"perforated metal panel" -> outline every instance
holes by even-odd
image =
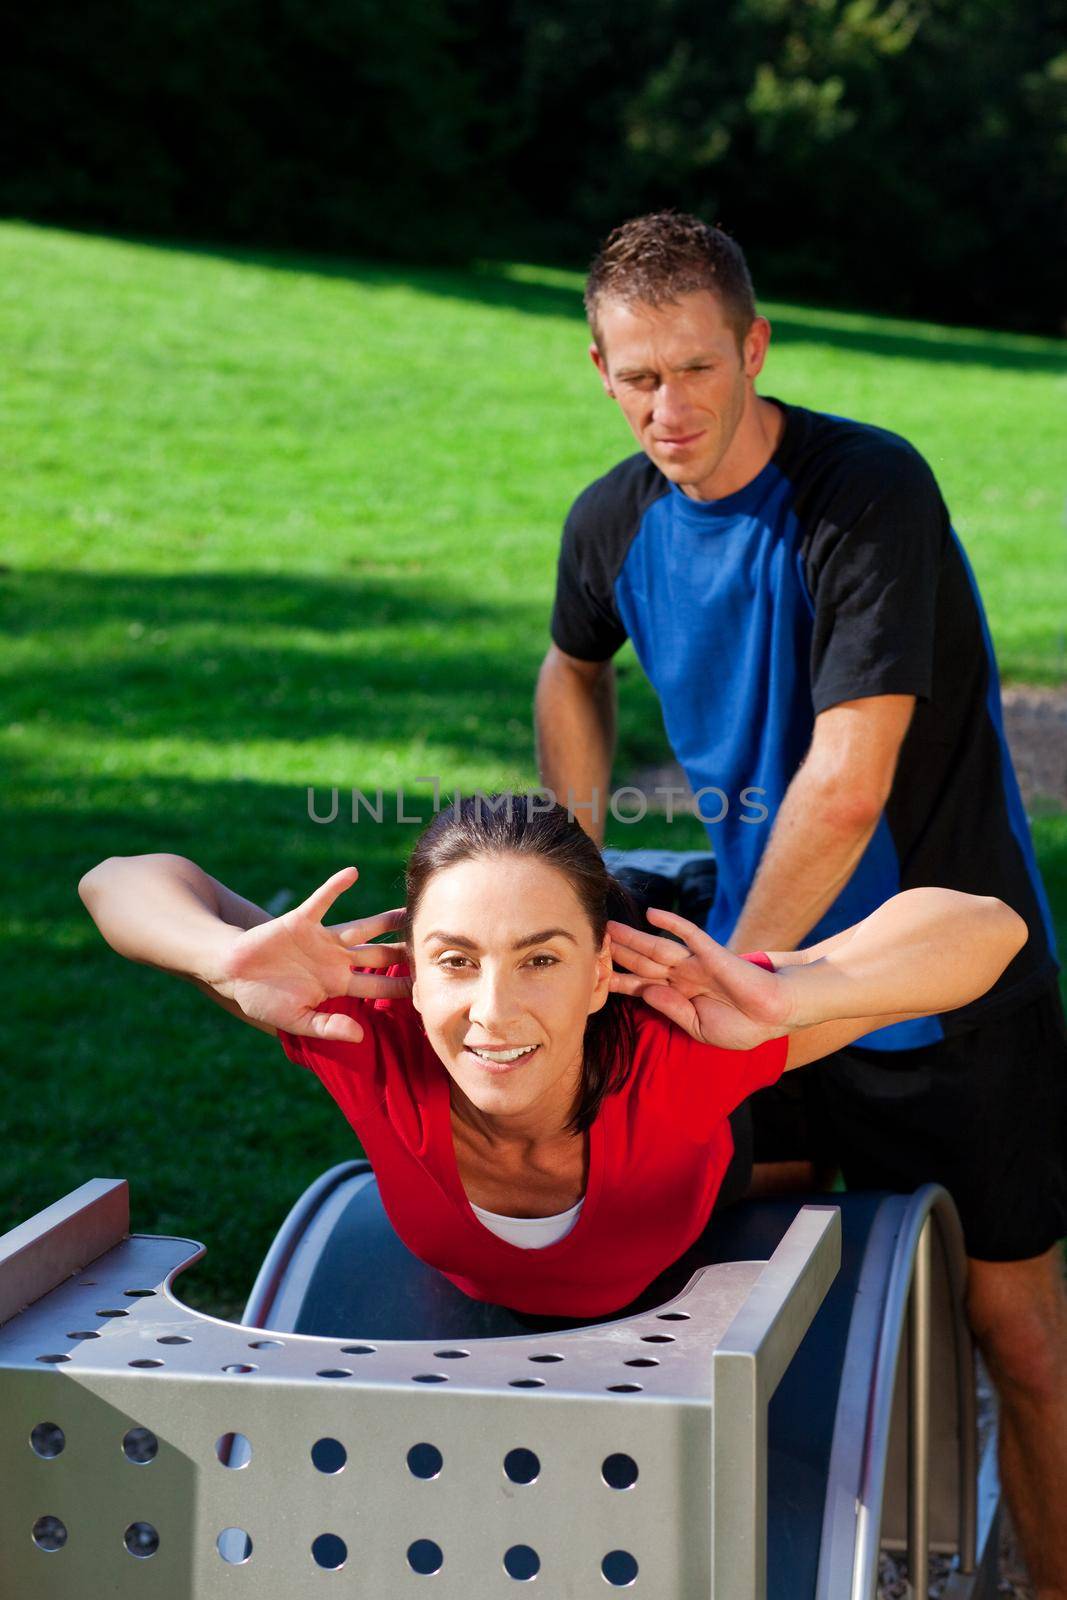
[[[709,1596],[761,1600],[764,1523],[762,1451],[767,1399],[836,1272],[839,1230],[836,1210],[803,1210],[770,1263],[729,1263],[703,1270],[677,1299],[649,1314],[581,1330],[442,1346],[427,1342],[344,1342],[240,1327],[200,1316],[173,1298],[170,1280],[200,1249],[186,1240],[126,1238],[0,1327],[0,1595],[76,1600],[151,1595],[154,1600],[208,1600],[247,1593],[264,1600],[335,1594],[377,1600],[406,1595],[472,1600],[515,1595],[522,1583],[557,1600],[601,1599],[618,1588],[664,1600]]]

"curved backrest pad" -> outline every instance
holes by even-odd
[[[867,1193],[842,1196],[842,1268],[770,1404],[768,1467],[768,1594],[804,1597],[814,1593],[838,1384],[858,1278],[871,1225],[885,1197]],[[348,1198],[331,1223],[328,1241],[312,1266],[300,1265],[307,1287],[291,1322],[295,1332],[342,1336],[361,1330],[369,1337],[471,1339],[559,1329],[576,1323],[522,1315],[503,1307],[473,1302],[405,1249],[383,1211],[374,1179],[368,1174],[348,1184]],[[804,1203],[825,1204],[826,1195],[814,1195],[745,1202],[716,1213],[701,1238],[630,1306],[600,1322],[646,1311],[673,1299],[700,1268],[714,1262],[769,1260]]]

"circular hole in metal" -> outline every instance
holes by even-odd
[[[629,1367],[642,1368],[650,1368],[658,1366],[660,1364],[657,1358],[648,1357],[628,1358],[623,1364]]]
[[[444,1349],[433,1352],[435,1359],[455,1360],[467,1358],[471,1355],[469,1351],[460,1349]]]
[[[163,1360],[158,1358],[138,1358],[128,1362],[128,1366],[133,1368],[144,1369],[160,1368],[164,1366]]]
[[[232,1470],[238,1470],[247,1466],[252,1458],[252,1447],[247,1437],[240,1433],[228,1432],[219,1437],[215,1445],[216,1456],[222,1465]]]
[[[249,1534],[240,1528],[230,1527],[220,1531],[216,1541],[216,1547],[221,1558],[229,1564],[238,1565],[247,1562],[252,1555],[253,1543]]]
[[[447,1375],[435,1373],[414,1374],[412,1381],[423,1383],[444,1383],[448,1381]]]
[[[675,1311],[671,1312],[665,1312],[657,1314],[657,1320],[674,1321],[690,1320],[690,1314],[684,1312]]]
[[[643,1386],[637,1383],[622,1383],[606,1386],[607,1392],[626,1394],[633,1393],[642,1392]]]
[[[516,1545],[509,1548],[504,1555],[503,1562],[505,1570],[512,1579],[523,1581],[528,1581],[537,1576],[541,1565],[540,1559],[536,1551],[528,1545]]]
[[[59,1425],[51,1422],[41,1422],[32,1429],[29,1440],[32,1449],[36,1455],[44,1459],[53,1459],[61,1454],[66,1444],[65,1433]]]
[[[323,1437],[316,1441],[311,1448],[311,1461],[318,1471],[325,1474],[336,1474],[345,1467],[347,1460],[347,1450],[341,1442],[331,1437]]]
[[[510,1481],[519,1484],[529,1484],[535,1481],[540,1474],[541,1464],[536,1452],[524,1447],[516,1447],[506,1454],[503,1465],[505,1474]]]
[[[96,1311],[96,1315],[103,1318],[115,1318],[128,1316],[130,1313],[128,1309],[122,1308],[103,1308]]]
[[[367,1355],[376,1353],[376,1347],[366,1344],[355,1344],[341,1347],[341,1353],[353,1355]]]
[[[224,1366],[221,1370],[225,1373],[235,1375],[248,1374],[258,1370],[254,1364],[240,1363],[232,1363]]]
[[[154,1555],[158,1550],[160,1541],[158,1532],[152,1524],[142,1521],[129,1524],[124,1535],[124,1544],[128,1552],[139,1559],[146,1559]]]
[[[546,1386],[545,1380],[531,1377],[525,1377],[512,1380],[509,1380],[509,1386],[521,1388],[537,1388]]]
[[[157,1292],[155,1289],[128,1289],[124,1291],[124,1297],[135,1298],[143,1298],[154,1297]]]
[[[43,1515],[36,1520],[32,1529],[32,1535],[35,1545],[43,1551],[51,1553],[60,1550],[67,1543],[68,1533],[66,1527],[60,1519],[52,1515]]]
[[[249,1348],[256,1350],[270,1349],[275,1348],[279,1349],[284,1348],[284,1342],[276,1339],[265,1338],[249,1342]]]
[[[166,1335],[156,1338],[158,1343],[165,1346],[179,1346],[188,1344],[192,1342],[191,1336],[182,1335]]]
[[[138,1426],[128,1430],[122,1441],[123,1451],[127,1459],[136,1464],[147,1464],[154,1460],[158,1453],[158,1439],[152,1431],[142,1426]]]
[[[637,1561],[629,1552],[622,1550],[615,1550],[608,1553],[603,1559],[601,1566],[602,1574],[610,1585],[619,1587],[630,1586],[635,1582],[639,1570]]]
[[[642,1342],[659,1343],[664,1344],[672,1342],[676,1342],[674,1335],[664,1334],[651,1334],[649,1335],[641,1336]]]
[[[316,1537],[311,1546],[311,1552],[316,1563],[319,1567],[330,1570],[337,1570],[343,1566],[347,1558],[347,1547],[343,1539],[334,1534],[325,1533]]]
[[[74,1340],[82,1340],[95,1339],[100,1337],[100,1332],[93,1330],[81,1330],[68,1333],[67,1338]]]
[[[637,1464],[632,1457],[624,1453],[613,1453],[603,1461],[601,1470],[604,1482],[610,1487],[617,1490],[625,1490],[631,1488],[637,1481],[639,1474]]]
[[[443,1564],[443,1553],[439,1545],[429,1539],[421,1539],[413,1542],[408,1548],[407,1557],[409,1564],[413,1571],[421,1575],[430,1575],[440,1570]]]
[[[347,1378],[353,1375],[351,1369],[343,1368],[327,1368],[318,1370],[316,1375],[322,1378],[333,1379],[342,1379]]]
[[[531,1362],[546,1364],[562,1362],[565,1358],[562,1355],[554,1353],[545,1353],[543,1354],[535,1354],[528,1357]]]
[[[407,1465],[413,1476],[423,1480],[431,1480],[439,1475],[443,1466],[443,1457],[441,1451],[433,1444],[422,1442],[411,1447],[407,1454]]]
[[[66,1362],[71,1359],[69,1354],[61,1353],[48,1353],[37,1356],[35,1359],[40,1363],[53,1365]]]

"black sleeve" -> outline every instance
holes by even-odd
[[[583,660],[606,661],[620,648],[627,636],[616,607],[613,590],[615,576],[598,545],[593,508],[589,504],[590,494],[588,490],[573,506],[565,522],[558,562],[556,592],[551,621],[551,637],[566,654]]]
[[[669,491],[669,484],[641,452],[624,461],[584,491],[574,503],[565,523],[559,558],[555,601],[551,623],[551,638],[566,654],[588,661],[608,661],[628,637],[615,600],[615,584],[648,506]]]
[[[948,516],[932,473],[920,455],[903,442],[884,435],[879,442],[845,454],[830,476],[807,551],[806,573],[815,611],[810,670],[815,714],[844,701],[886,694],[911,694],[926,700],[931,694],[938,581],[949,535]]]

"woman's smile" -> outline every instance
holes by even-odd
[[[467,860],[437,872],[424,890],[413,931],[414,999],[430,1042],[462,1095],[484,1114],[506,1118],[509,1131],[537,1133],[542,1126],[556,1131],[568,1122],[580,1091],[585,1029],[591,1012],[604,1004],[611,969],[608,946],[598,947],[585,911],[566,878],[552,866],[531,857],[510,856]]]

